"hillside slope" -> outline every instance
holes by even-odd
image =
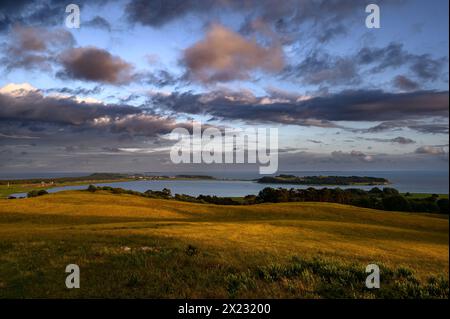
[[[438,215],[389,212],[328,203],[301,203],[265,204],[250,206],[220,206],[151,199],[130,195],[114,195],[104,192],[71,191],[22,200],[0,200],[0,289],[0,297],[255,297],[337,297],[338,288],[331,291],[324,289],[326,276],[331,276],[330,286],[342,276],[355,283],[343,282],[344,290],[339,293],[349,297],[387,297],[391,295],[373,295],[359,286],[363,285],[365,265],[375,263],[382,265],[390,279],[389,285],[396,284],[395,270],[425,284],[429,276],[448,276],[448,218]],[[75,263],[80,266],[82,275],[82,289],[69,290],[64,287],[65,265]],[[280,275],[265,277],[266,267],[275,267]],[[344,274],[329,271],[330,267],[345,270]],[[328,275],[320,274],[317,269],[326,269]],[[292,276],[292,267],[301,269]]]

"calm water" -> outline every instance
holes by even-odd
[[[247,180],[167,180],[145,181],[137,181],[110,183],[105,183],[95,184],[98,186],[106,186],[117,187],[142,192],[149,190],[161,190],[166,187],[171,190],[173,194],[185,194],[193,196],[197,196],[201,194],[206,195],[227,196],[231,197],[244,196],[250,194],[256,194],[265,187],[306,188],[310,186],[283,184],[285,185],[269,184],[259,184],[249,180],[260,177],[257,174],[245,173],[213,172],[207,174],[218,178],[239,179],[249,179]],[[300,176],[317,175],[364,176],[383,177],[388,179],[393,183],[388,187],[393,187],[402,192],[431,193],[449,193],[449,172],[423,171],[389,171],[383,172],[379,171],[373,172],[362,171],[342,172],[330,171],[312,172],[308,172],[279,172],[279,174],[284,173]],[[75,190],[86,189],[88,186],[68,186],[49,189],[50,193],[66,190]],[[80,176],[87,174],[79,173],[80,174],[56,175],[25,176],[21,178],[32,177],[41,177]],[[359,188],[368,190],[373,186],[360,186]],[[157,173],[154,175],[163,175],[168,173]],[[25,196],[25,194],[15,194],[15,196]],[[0,176],[3,178],[12,178],[10,177]],[[350,186],[340,188],[352,188]],[[16,176],[13,178],[20,178]]]

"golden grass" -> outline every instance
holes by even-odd
[[[350,262],[371,262],[375,261],[394,266],[406,266],[415,270],[419,277],[431,274],[448,274],[448,218],[442,215],[389,212],[328,203],[303,203],[265,204],[250,206],[220,206],[152,199],[129,195],[114,195],[104,192],[90,193],[82,191],[69,191],[23,200],[0,200],[0,239],[25,238],[41,235],[57,236],[70,238],[73,234],[90,236],[111,235],[125,238],[132,235],[175,239],[179,241],[221,251],[225,256],[237,252],[275,255],[280,261],[293,255],[337,258]]]

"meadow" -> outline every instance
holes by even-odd
[[[182,202],[106,192],[68,191],[33,198],[21,199],[0,199],[0,298],[281,298],[448,298],[449,240],[448,215],[390,212],[338,204],[306,202],[228,206]],[[381,288],[373,290],[365,288],[366,264],[377,263],[381,269]],[[65,285],[65,266],[73,263],[79,265],[81,270],[81,289],[67,289]]]

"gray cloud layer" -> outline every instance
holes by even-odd
[[[333,126],[330,121],[386,121],[412,119],[426,116],[447,117],[449,112],[448,107],[449,96],[448,92],[421,91],[410,93],[388,93],[378,90],[371,91],[363,90],[349,91],[303,100],[297,100],[293,98],[282,100],[265,97],[257,97],[247,92],[215,92],[203,94],[183,93],[173,93],[169,95],[156,95],[152,97],[155,106],[166,110],[191,114],[204,114],[223,119],[289,124],[327,126]]]
[[[0,121],[3,127],[27,127],[37,132],[43,130],[38,128],[52,126],[65,127],[82,131],[99,131],[115,133],[125,133],[131,136],[142,136],[155,137],[161,134],[168,134],[176,127],[191,128],[189,123],[177,123],[174,119],[160,116],[146,111],[141,108],[125,105],[105,104],[80,102],[74,99],[48,96],[44,96],[40,93],[34,91],[16,96],[5,94],[0,94]]]

